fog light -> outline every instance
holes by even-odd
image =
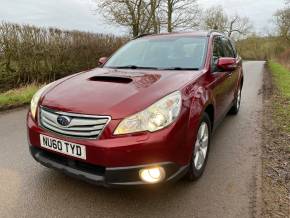
[[[162,181],[165,177],[165,170],[161,167],[153,167],[155,168],[141,169],[139,173],[140,177],[144,182],[154,184],[152,183],[157,183]]]

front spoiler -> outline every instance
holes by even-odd
[[[108,187],[116,187],[137,186],[148,185],[139,178],[139,170],[145,168],[157,166],[161,166],[165,169],[166,173],[166,179],[161,183],[168,183],[176,181],[182,177],[187,173],[188,169],[187,165],[181,167],[174,163],[169,162],[165,163],[159,163],[144,165],[125,167],[108,168],[90,165],[66,158],[32,146],[29,146],[31,154],[36,161],[45,166],[62,172],[72,177],[80,179],[93,184]]]

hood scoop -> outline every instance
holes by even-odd
[[[113,76],[94,76],[88,79],[91,81],[105,82],[116,83],[120,83],[127,84],[132,82],[133,81],[132,79],[127,77]]]

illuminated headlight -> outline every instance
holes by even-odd
[[[161,182],[165,177],[165,170],[161,167],[156,167],[152,168],[144,169],[140,170],[139,175],[142,180],[147,183],[152,183],[150,184]]]
[[[162,129],[168,126],[174,122],[180,113],[182,103],[181,96],[181,92],[177,91],[163,98],[152,105],[146,109],[136,114],[124,119],[118,126],[114,132],[115,135],[126,134],[145,131],[154,132],[158,130]]]
[[[51,83],[47,85],[38,90],[34,95],[31,101],[30,107],[31,113],[33,118],[35,119],[37,108],[39,100],[43,93],[48,87],[52,85],[52,83]]]

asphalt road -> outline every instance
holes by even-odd
[[[261,124],[262,97],[261,93],[264,62],[246,62],[244,66],[245,78],[241,111],[238,116],[228,116],[218,129],[213,137],[211,151],[206,171],[203,177],[197,183],[190,183],[186,181],[180,181],[171,186],[155,188],[122,190],[97,187],[69,177],[41,166],[33,160],[28,151],[26,136],[25,118],[27,109],[20,109],[0,114],[0,217],[180,217],[254,217],[258,208],[256,206],[259,201],[260,166]]]

